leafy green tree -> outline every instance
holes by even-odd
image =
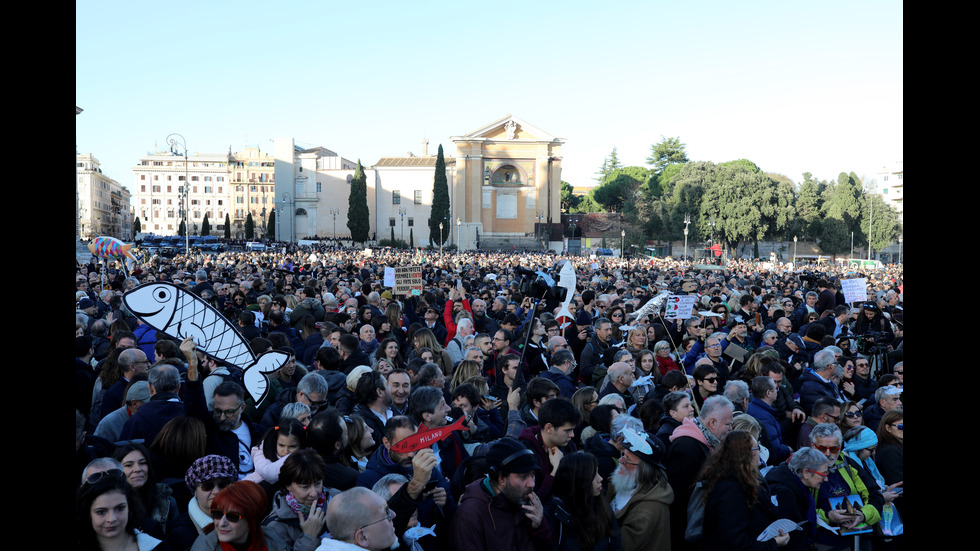
[[[429,230],[429,243],[436,246],[444,243],[447,238],[450,221],[451,209],[443,148],[440,143],[437,154],[433,186],[433,202],[428,222]],[[444,229],[440,231],[439,224],[444,223]]]
[[[828,254],[835,255],[848,252],[850,246],[851,230],[844,220],[838,217],[827,217],[822,222],[820,226],[821,230],[819,244],[822,250]]]
[[[875,193],[865,195],[865,206],[862,210],[862,215],[860,223],[862,232],[868,237],[868,241],[872,250],[879,251],[896,242],[902,231],[902,227],[899,217],[898,212],[879,195]]]
[[[581,197],[577,196],[573,193],[573,186],[567,182],[562,180],[561,184],[560,203],[562,212],[568,213],[573,211],[571,210],[577,207],[579,202],[581,201]]]
[[[357,167],[351,181],[349,196],[349,205],[347,226],[350,232],[352,242],[364,243],[368,240],[370,231],[369,210],[367,200],[367,190],[366,177],[360,160],[358,160]]]
[[[606,212],[603,208],[596,200],[594,196],[595,194],[596,188],[592,188],[585,197],[581,197],[576,206],[569,212],[576,213]]]
[[[865,242],[864,236],[859,223],[862,212],[862,197],[863,191],[860,186],[860,181],[841,171],[836,182],[826,188],[822,208],[824,224],[830,219],[839,220],[843,225],[844,233],[848,234],[848,248],[850,239],[850,233],[854,231],[856,242]],[[840,228],[835,224],[829,228],[823,227],[823,234],[829,232],[839,232]]]
[[[231,239],[231,227],[230,216],[227,212],[226,215],[224,225],[224,239]]]
[[[646,174],[637,174],[639,178],[621,169],[611,173],[603,183],[592,191],[593,199],[606,210],[612,212],[622,212],[626,206],[635,207],[635,196],[638,189],[646,181]]]
[[[823,202],[823,195],[826,188],[826,183],[813,179],[811,173],[803,172],[804,179],[796,198],[796,209],[799,222],[799,233],[803,236],[816,236],[819,232],[813,232],[813,225],[820,221]]]
[[[245,237],[248,241],[254,239],[255,227],[254,221],[251,212],[248,212],[245,223]]]
[[[208,213],[206,212],[203,219],[201,227],[201,231],[200,236],[209,236],[211,228],[209,220]]]
[[[666,138],[663,135],[661,141],[651,146],[651,154],[647,159],[647,164],[654,166],[654,171],[659,174],[668,166],[672,164],[683,164],[690,161],[686,153],[686,144],[681,143],[679,137]]]
[[[266,230],[266,234],[270,240],[276,240],[276,212],[273,208],[270,214],[269,214],[267,226]]]

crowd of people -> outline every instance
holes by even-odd
[[[574,550],[900,549],[903,545],[903,286],[901,265],[857,273],[831,265],[793,266],[747,261],[707,267],[670,259],[593,258],[525,251],[431,253],[427,251],[283,245],[264,251],[141,257],[130,269],[93,259],[76,267],[76,540],[79,548],[110,550],[386,550]],[[141,285],[167,281],[184,289],[234,327],[256,357],[276,351],[289,359],[266,377],[267,392],[257,397],[246,389],[244,367],[203,352],[204,343],[166,334],[129,310],[121,297]],[[423,287],[401,295],[385,284],[385,267],[420,266]],[[668,320],[662,292],[693,296],[694,308]],[[845,303],[841,280],[866,278],[867,299]],[[565,262],[574,267],[576,286],[571,292],[555,286]]]

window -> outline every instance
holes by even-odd
[[[389,226],[391,227],[395,227],[395,218],[389,218]]]
[[[422,204],[422,191],[420,190],[415,190],[414,193],[414,204],[418,205]]]
[[[399,190],[395,190],[393,191],[392,200],[392,204],[400,204],[401,201],[400,192]]]
[[[898,176],[897,176],[899,180],[902,180],[903,178],[903,174],[898,174]]]
[[[414,225],[414,218],[410,217],[408,219],[408,225],[409,227],[413,227]]]

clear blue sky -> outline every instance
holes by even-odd
[[[172,133],[183,134],[191,152],[224,152],[254,144],[271,153],[273,137],[290,136],[302,145],[322,146],[370,166],[382,157],[421,152],[422,138],[454,155],[450,136],[465,134],[510,113],[565,140],[562,180],[587,186],[614,146],[623,165],[642,165],[660,136],[680,136],[691,159],[721,162],[742,158],[800,183],[804,170],[821,179],[835,179],[841,170],[871,177],[878,168],[903,160],[903,3],[894,1],[756,2],[521,2],[502,0],[492,2],[172,1],[166,3],[97,1],[76,2],[76,105],[85,111],[76,117],[76,150],[96,155],[107,175],[131,187],[133,165]]]

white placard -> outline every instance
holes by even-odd
[[[842,290],[846,302],[850,303],[859,302],[863,302],[868,299],[867,290],[867,278],[856,278],[852,279],[841,279]]]
[[[672,320],[673,319],[687,319],[691,317],[697,300],[697,295],[677,295],[671,294],[667,299],[665,303],[666,309],[664,319]]]
[[[395,267],[385,267],[384,276],[384,287],[395,287]]]

